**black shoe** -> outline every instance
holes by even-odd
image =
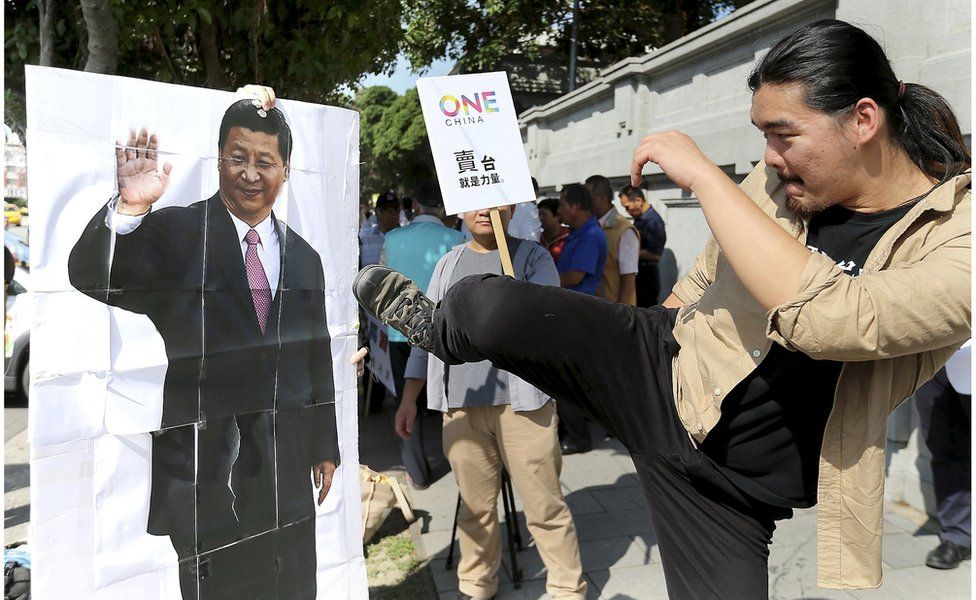
[[[459,591],[456,597],[459,600],[482,600],[482,599],[471,596]],[[495,595],[486,600],[494,600],[498,596]]]
[[[942,541],[939,546],[930,552],[927,556],[926,565],[931,568],[943,570],[954,569],[964,560],[970,559],[971,555],[971,549],[963,547],[949,541]]]
[[[385,324],[392,327],[404,335],[410,345],[419,347],[430,352],[432,348],[430,342],[434,305],[411,280],[396,271],[382,265],[368,265],[359,272],[353,283],[353,295],[364,309]]]
[[[566,440],[560,443],[560,447],[562,455],[580,454],[589,452],[592,448],[592,444],[584,444],[571,440]]]

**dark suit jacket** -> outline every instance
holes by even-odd
[[[288,431],[289,459],[303,465],[306,482],[296,481],[298,487],[311,489],[307,481],[310,466],[325,460],[338,461],[331,354],[324,302],[324,279],[320,256],[299,235],[275,219],[281,254],[280,276],[264,335],[260,330],[254,310],[236,230],[218,194],[187,207],[170,207],[149,213],[134,232],[117,236],[104,224],[109,206],[95,214],[69,256],[69,277],[74,288],[103,303],[149,316],[163,339],[169,363],[164,383],[162,429],[273,409],[296,431]],[[171,528],[162,508],[166,479],[193,481],[194,459],[191,434],[180,443],[154,444],[150,533],[165,533]],[[312,508],[310,498],[300,511],[306,513]]]

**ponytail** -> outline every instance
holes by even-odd
[[[942,96],[924,85],[905,83],[905,90],[894,111],[888,113],[899,143],[911,160],[926,174],[942,183],[969,169],[971,162],[970,152],[966,145],[957,120],[951,108]]]
[[[963,138],[958,121],[948,103],[936,92],[920,84],[903,83],[896,78],[887,57],[878,42],[861,29],[839,20],[821,20],[805,26],[775,44],[761,60],[748,79],[748,84],[753,93],[765,84],[785,84],[798,83],[804,86],[806,104],[811,108],[839,116],[849,113],[862,98],[871,98],[886,112],[892,137],[915,165],[927,175],[942,183],[969,169],[971,158]]]

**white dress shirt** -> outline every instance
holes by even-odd
[[[620,275],[631,274],[636,274],[638,270],[639,242],[639,237],[635,229],[629,228],[620,237],[617,255],[619,271]],[[612,207],[604,216],[598,219],[601,229],[606,222],[616,210]],[[618,212],[618,218],[623,218]]]
[[[261,240],[257,246],[257,253],[269,282],[272,298],[276,295],[280,270],[280,248],[278,235],[270,214],[263,221],[254,227]],[[116,212],[117,197],[111,201],[106,219],[106,225],[120,235],[126,235],[139,227],[148,212],[142,215],[127,215]],[[251,227],[228,211],[230,217],[235,227],[240,245],[242,261],[243,263],[247,249],[247,244],[244,238]]]

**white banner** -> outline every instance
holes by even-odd
[[[31,208],[33,322],[30,395],[32,591],[37,598],[367,598],[361,540],[356,377],[348,358],[357,346],[357,308],[350,291],[357,264],[358,114],[347,110],[282,100],[268,112],[230,93],[49,68],[27,67],[28,180]],[[119,216],[113,203],[120,188],[144,191],[152,210],[142,217]],[[145,128],[148,133],[131,147],[128,136]],[[322,484],[333,462],[339,462],[329,487]],[[131,148],[116,154],[117,139]]]
[[[506,72],[476,74],[421,78],[416,83],[439,182],[447,214],[451,214],[530,201],[535,198]]]

